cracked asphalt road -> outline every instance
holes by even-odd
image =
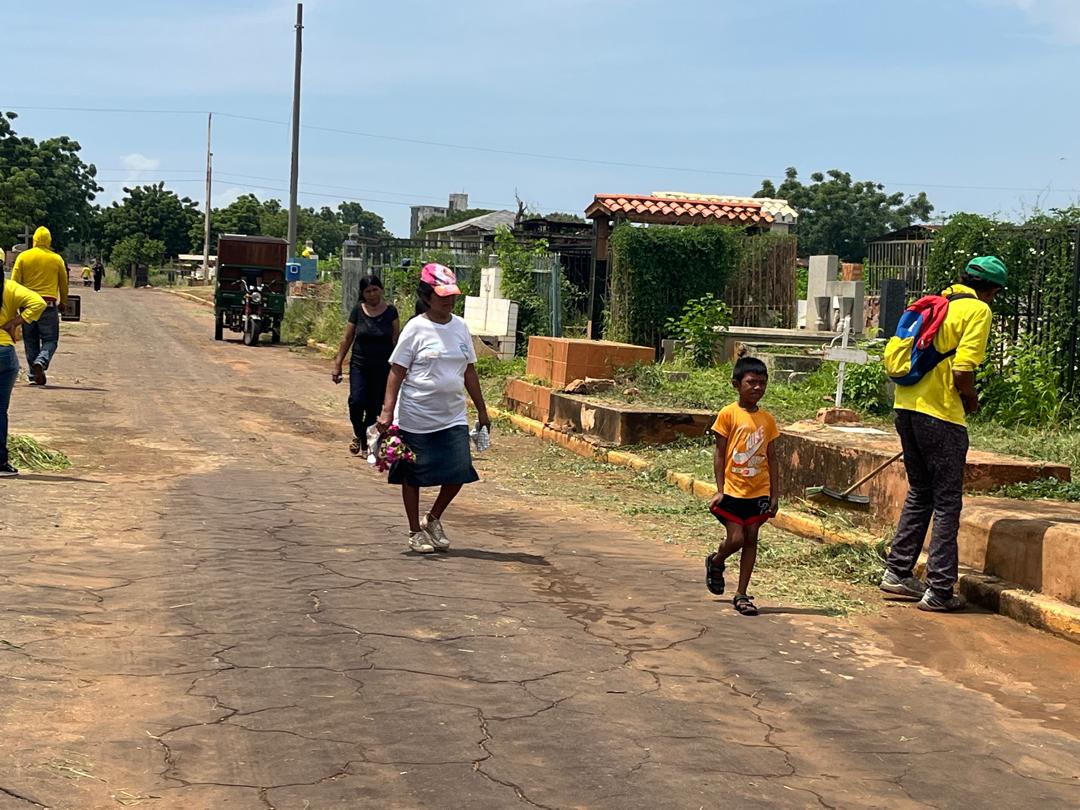
[[[952,677],[947,667],[893,647],[886,636],[905,634],[903,620],[867,625],[795,611],[745,619],[707,597],[697,561],[584,509],[521,498],[490,480],[467,489],[446,523],[456,542],[452,555],[418,558],[404,553],[404,525],[395,490],[345,452],[344,391],[328,387],[322,366],[283,348],[212,342],[209,310],[154,291],[108,290],[86,298],[86,323],[67,327],[49,390],[18,388],[12,408],[14,431],[29,432],[70,453],[76,467],[60,475],[28,475],[0,486],[0,808],[168,808],[869,808],[1080,807],[1080,725],[1062,695],[1076,695],[1077,648],[990,616],[910,618],[920,630],[911,647],[947,654],[954,633],[995,633],[1006,647],[1028,648],[1037,683],[1017,682],[1009,700],[990,660]]]

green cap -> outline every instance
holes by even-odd
[[[1008,272],[1004,263],[997,256],[981,256],[971,259],[965,270],[965,274],[975,278],[983,279],[1000,287],[1006,287],[1008,276]]]

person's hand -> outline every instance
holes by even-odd
[[[963,397],[963,404],[965,412],[967,415],[973,414],[979,410],[979,400],[977,394],[976,395]]]
[[[380,434],[386,434],[392,424],[393,418],[393,413],[388,413],[384,410],[377,419],[375,424]]]
[[[478,412],[478,425],[483,428],[487,428],[490,433],[491,426],[491,420],[486,408],[482,412]]]
[[[778,513],[778,497],[772,496],[769,501],[769,515],[774,516]]]
[[[18,328],[21,323],[21,320],[17,318],[13,318],[1,326],[0,327],[10,335],[13,341],[15,341]]]
[[[334,369],[331,376],[332,381],[336,384],[340,384],[343,379],[342,366],[339,364],[335,364]]]
[[[710,509],[714,508],[723,500],[724,494],[722,490],[719,490],[713,497],[710,502]]]

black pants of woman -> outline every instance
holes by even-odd
[[[366,447],[366,433],[368,428],[375,423],[381,411],[389,372],[389,364],[382,368],[366,368],[350,365],[349,371],[350,393],[348,401],[350,418],[355,436],[361,439],[361,443]]]

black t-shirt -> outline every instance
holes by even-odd
[[[393,349],[393,324],[399,317],[395,306],[389,305],[383,313],[375,317],[368,316],[363,310],[361,305],[357,304],[350,313],[349,320],[356,328],[350,363],[351,365],[373,370],[388,371],[389,359]]]

